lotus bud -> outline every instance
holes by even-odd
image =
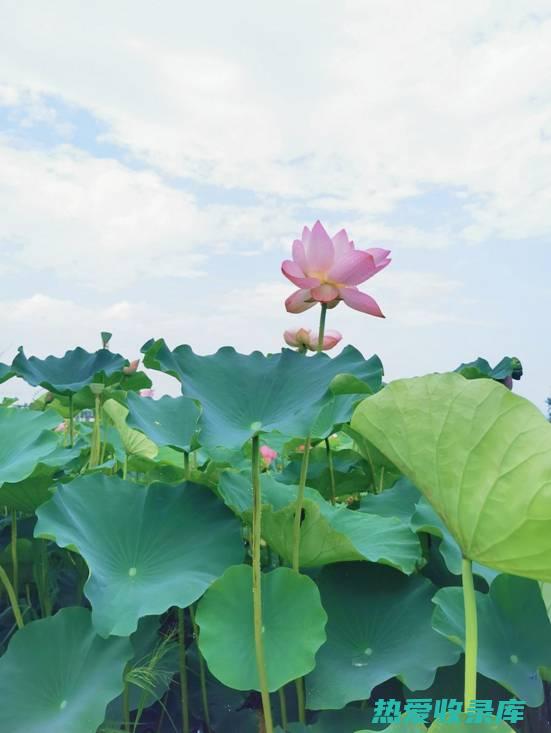
[[[140,362],[139,358],[135,360],[131,361],[129,365],[124,367],[122,371],[123,371],[123,374],[127,375],[131,375],[135,373],[137,370]]]

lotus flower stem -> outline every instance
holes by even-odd
[[[190,473],[190,468],[189,453],[186,451],[184,451],[184,478],[189,481]]]
[[[326,450],[328,462],[330,478],[331,494],[331,502],[334,506],[336,503],[336,486],[334,469],[332,453],[328,437],[325,441]]]
[[[185,635],[185,631],[184,610],[179,608],[177,610],[178,638],[179,663],[180,691],[182,715],[182,733],[190,733],[189,708],[188,683],[186,660]]]
[[[279,697],[280,709],[280,715],[281,725],[284,730],[286,730],[288,725],[287,711],[285,693],[284,687],[281,687],[278,692]]]
[[[11,535],[11,542],[12,576],[14,592],[17,599],[19,596],[19,583],[18,552],[17,547],[18,535],[17,514],[16,510],[12,510]]]
[[[74,395],[70,394],[69,399],[69,444],[72,449],[74,442],[74,413],[73,400],[73,396]]]
[[[293,538],[292,561],[292,566],[295,571],[299,572],[300,568],[300,535],[305,488],[308,469],[310,447],[311,443],[311,439],[309,435],[305,441],[298,488],[297,501],[294,519]]]
[[[14,589],[7,574],[0,565],[0,581],[4,586],[7,592],[8,596],[16,623],[19,629],[23,628],[24,624],[22,616]]]
[[[296,572],[300,572],[300,551],[301,529],[302,513],[304,500],[305,486],[307,477],[311,439],[309,435],[304,442],[304,451],[301,466],[297,499],[297,503],[295,511],[293,533],[292,567]],[[297,697],[299,722],[305,724],[305,701],[303,683],[302,679],[300,678],[295,681]]]
[[[253,498],[253,540],[252,545],[253,603],[254,633],[257,667],[264,717],[265,733],[273,733],[273,725],[270,698],[266,670],[263,634],[261,582],[262,578],[261,563],[261,521],[262,503],[260,477],[261,463],[259,436],[255,434],[252,439],[252,476]]]
[[[325,331],[325,326],[327,310],[327,303],[321,303],[321,309],[319,327],[318,336],[317,351],[320,352],[323,350],[324,335]]]
[[[130,733],[130,713],[129,690],[129,683],[125,676],[123,692],[123,707],[124,727],[124,731]]]
[[[465,620],[465,667],[464,690],[464,710],[467,710],[472,700],[476,700],[477,664],[478,637],[477,616],[476,599],[473,580],[471,560],[462,558],[462,577],[464,604]]]
[[[198,655],[200,678],[201,696],[204,719],[207,733],[211,732],[208,694],[206,680],[206,671],[205,662],[202,654],[197,646]],[[193,626],[194,636],[197,641],[200,633],[195,620],[195,614],[193,606],[190,606],[190,613]]]

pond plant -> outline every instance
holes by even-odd
[[[523,372],[518,359],[506,357],[495,367],[480,358],[449,372],[385,382],[379,356],[365,356],[349,344],[334,358],[325,353],[342,341],[341,333],[326,329],[327,316],[339,303],[379,318],[384,315],[375,300],[357,287],[390,265],[387,249],[358,250],[343,229],[332,238],[318,221],[293,243],[292,259],[282,262],[282,273],[298,288],[285,302],[292,315],[319,307],[319,329],[288,328],[281,353],[243,355],[226,345],[210,356],[198,356],[188,344],[170,348],[163,339],[152,339],[141,348],[144,367],[169,374],[181,384],[181,396],[154,398],[151,382],[138,363],[110,350],[111,333],[101,333],[101,348],[91,354],[78,346],[63,356],[27,357],[21,348],[10,365],[0,365],[0,381],[19,378],[45,392],[27,408],[7,400],[0,408],[0,727],[1,733],[169,733],[322,733],[525,730],[531,710],[541,707],[551,670],[551,426],[537,408],[510,389]],[[93,421],[81,421],[82,411],[92,411]]]

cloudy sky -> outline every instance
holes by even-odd
[[[495,363],[505,355],[519,355],[526,371],[518,390],[542,408],[551,390],[551,65],[551,3],[547,0],[422,0],[282,0],[270,3],[251,0],[184,2],[180,0],[96,2],[0,0],[0,361],[10,361],[18,345],[42,357],[79,345],[97,349],[100,329],[113,331],[112,348],[132,358],[148,338],[164,336],[171,345],[189,343],[202,354],[229,343],[242,351],[279,349],[284,328],[315,324],[317,313],[287,315],[282,301],[294,289],[278,269],[304,225],[320,219],[332,233],[344,226],[359,248],[382,246],[393,251],[393,264],[363,288],[376,297],[387,317],[381,321],[340,306],[329,313],[329,324],[366,354],[379,353],[389,378],[450,369],[480,355]],[[22,390],[13,380],[2,387],[2,395]]]

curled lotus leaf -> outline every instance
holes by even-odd
[[[304,437],[311,433],[317,419],[321,438],[331,430],[328,422],[336,418],[339,422],[347,418],[342,409],[345,402],[351,410],[352,404],[333,395],[330,386],[334,377],[342,373],[351,373],[360,379],[381,381],[382,366],[377,356],[366,360],[359,351],[349,345],[335,359],[321,353],[310,357],[287,349],[277,354],[265,355],[257,351],[248,355],[240,354],[230,347],[223,347],[214,354],[206,356],[197,355],[185,344],[170,351],[163,339],[149,342],[142,347],[145,366],[165,372],[181,381],[183,394],[200,401],[202,409],[200,442],[207,447],[239,448],[254,435],[263,432],[278,431],[291,437]],[[336,399],[338,404],[334,411],[333,403]]]
[[[458,543],[464,557],[498,571],[545,581],[551,580],[551,426],[537,408],[527,400],[514,394],[498,383],[490,380],[467,380],[458,374],[449,373],[395,381],[359,405],[352,418],[352,427],[377,447],[420,489]]]
[[[91,353],[80,347],[67,351],[63,357],[49,356],[42,360],[35,356],[27,357],[21,346],[12,364],[12,368],[17,375],[33,386],[40,386],[56,394],[71,396],[91,383],[99,383],[106,384],[113,375],[117,375],[115,381],[123,378],[123,368],[129,364],[128,360],[119,354],[103,349]]]

